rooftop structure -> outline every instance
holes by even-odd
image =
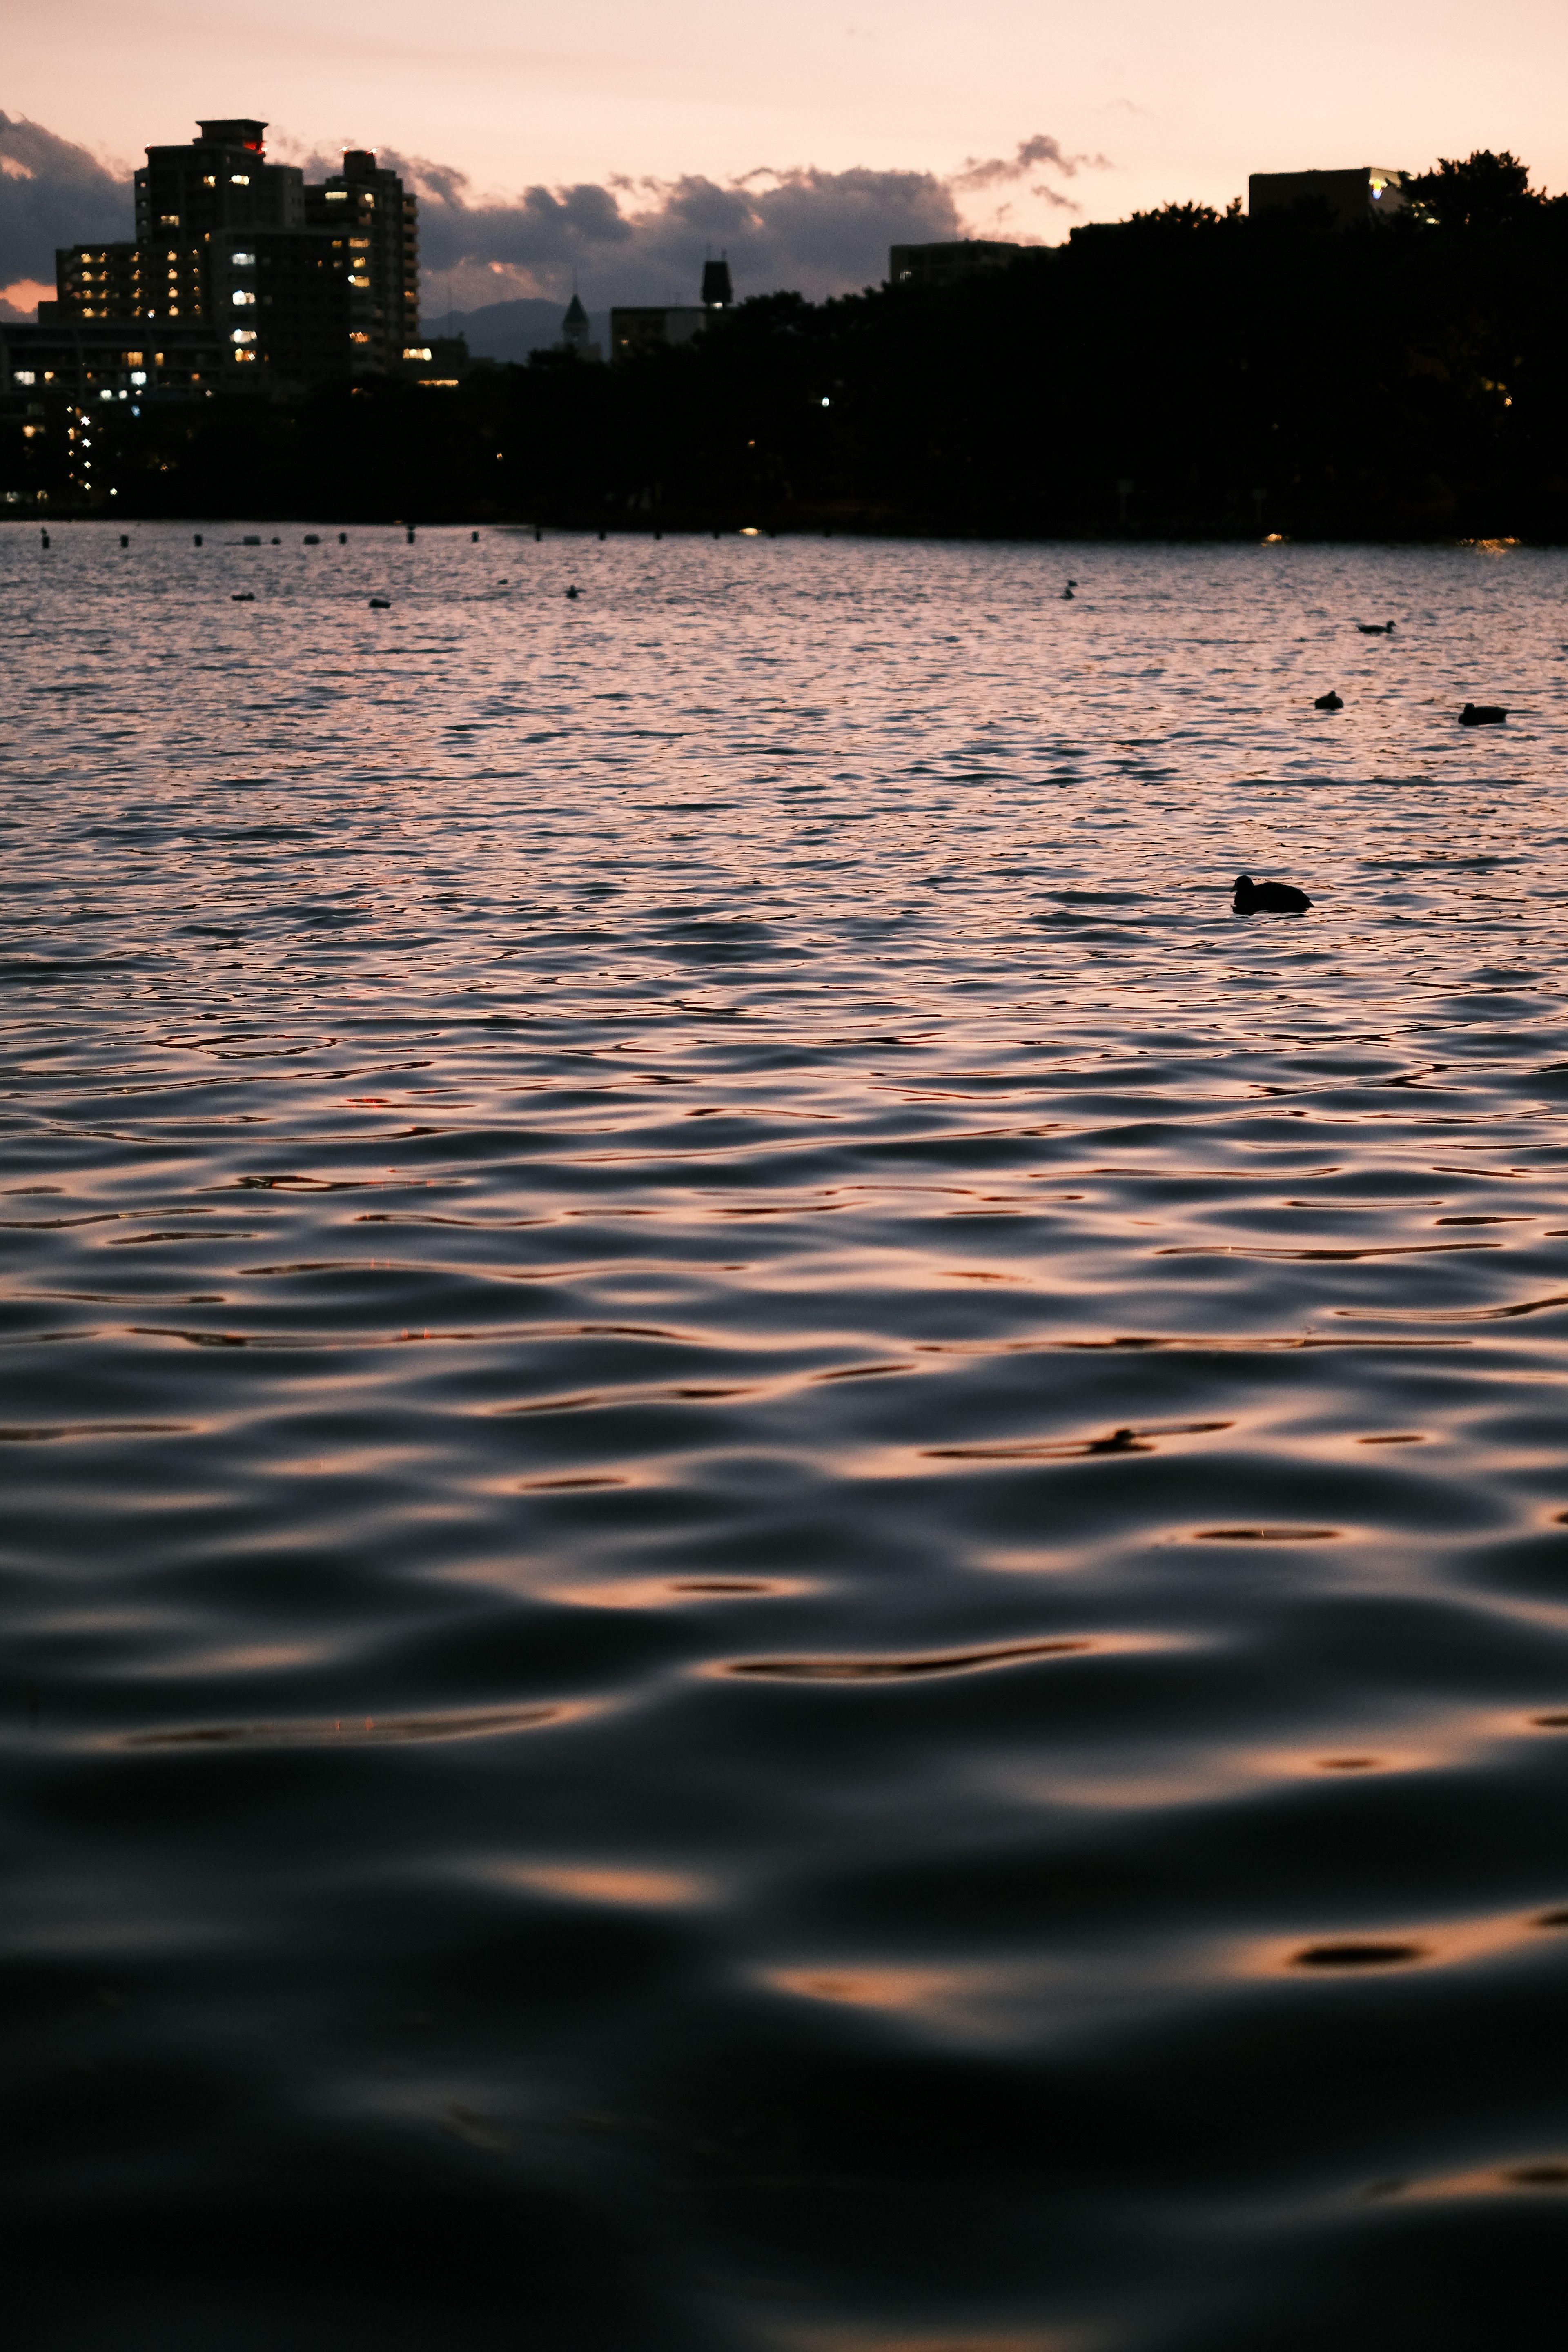
[[[575,289],[563,320],[560,348],[586,362],[602,362],[603,353],[598,342],[592,338],[590,319]]]

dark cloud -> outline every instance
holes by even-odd
[[[88,239],[132,236],[134,233],[132,191],[129,173],[110,170],[86,149],[65,141],[33,121],[0,114],[0,287],[28,279],[53,286],[56,247]]]
[[[458,280],[464,299],[529,294],[565,299],[576,271],[586,299],[652,303],[695,301],[708,250],[726,251],[739,293],[790,288],[815,299],[883,279],[889,243],[948,238],[963,234],[953,194],[945,182],[930,173],[858,168],[836,173],[812,168],[759,171],[723,184],[700,175],[528,189],[509,202],[472,202],[463,175],[416,158],[384,157],[419,194],[421,256],[426,272]]]

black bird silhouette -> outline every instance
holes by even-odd
[[[574,600],[578,598],[581,593],[580,589],[574,584],[568,587],[564,593],[565,596],[568,600]]]
[[[374,610],[386,610],[391,608],[391,600],[379,597],[374,597],[369,600],[369,608]]]
[[[1068,579],[1062,593],[1062,600],[1067,601],[1074,600],[1074,593],[1077,583],[1075,580]]]
[[[1459,724],[1472,726],[1503,723],[1508,716],[1507,709],[1495,706],[1478,706],[1467,701],[1459,717]]]
[[[1313,903],[1306,894],[1294,887],[1275,882],[1255,883],[1250,876],[1243,875],[1234,884],[1234,911],[1246,914],[1260,911],[1298,914],[1306,911]]]
[[[1343,708],[1342,700],[1336,692],[1331,689],[1328,693],[1316,699],[1313,706],[1316,709],[1329,711],[1338,711]]]
[[[1360,634],[1368,635],[1387,634],[1392,635],[1395,630],[1395,622],[1390,621],[1385,624],[1378,625],[1369,625],[1360,624],[1356,625]]]

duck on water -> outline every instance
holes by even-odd
[[[1256,883],[1250,876],[1244,875],[1237,877],[1234,886],[1234,911],[1244,914],[1261,912],[1300,914],[1310,908],[1312,902],[1305,893],[1293,886],[1272,881]]]

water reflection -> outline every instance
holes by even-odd
[[[1557,2291],[1567,1648],[1564,1476],[1563,612],[1568,558],[1524,550],[1079,549],[1069,614],[1059,550],[777,541],[691,544],[363,534],[327,554],[139,530],[127,564],[90,528],[0,538],[12,700],[0,1284],[5,1495],[0,1745],[14,1770],[4,1952],[21,2329],[40,2342],[495,2344],[523,2331],[554,2352],[1453,2352],[1532,2336]],[[1431,720],[1504,667],[1526,721],[1476,734]],[[1234,875],[1298,879],[1315,903],[1292,925],[1233,918]],[[1398,666],[1350,633],[1355,613],[1398,609]],[[1346,704],[1329,733],[1310,711],[1330,654]],[[364,663],[367,595],[395,620]]]

